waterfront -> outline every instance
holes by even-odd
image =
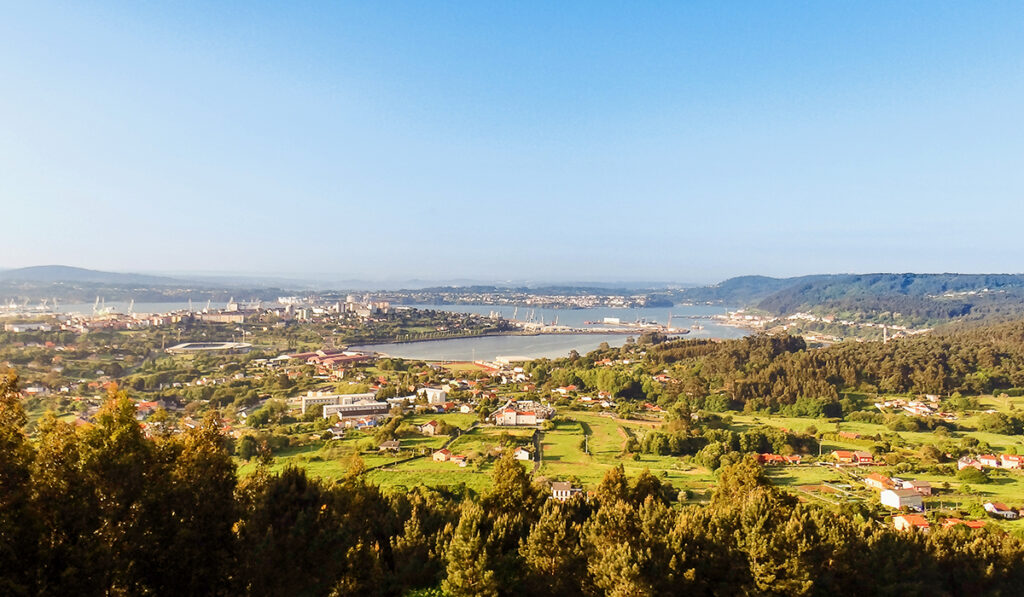
[[[352,346],[357,350],[372,350],[396,357],[427,360],[493,360],[500,356],[517,356],[533,358],[554,358],[566,356],[572,349],[584,354],[597,348],[603,341],[612,346],[622,346],[630,334],[555,334],[494,336]],[[718,324],[711,316],[727,313],[725,308],[705,305],[692,306],[680,305],[670,308],[619,309],[611,308],[575,309],[546,309],[526,307],[479,305],[414,305],[418,308],[489,315],[493,312],[510,320],[515,312],[519,320],[524,321],[532,314],[535,321],[554,322],[557,317],[559,325],[584,328],[587,321],[601,321],[606,317],[617,317],[624,323],[642,319],[667,325],[669,313],[673,314],[673,326],[691,328],[690,333],[680,338],[738,338],[749,334],[747,330]],[[643,332],[638,328],[634,337]]]
[[[702,305],[679,305],[669,308],[619,308],[603,307],[584,309],[561,309],[503,305],[396,305],[396,307],[485,315],[494,315],[523,322],[554,324],[580,329],[608,327],[604,325],[590,326],[587,322],[603,322],[605,318],[616,318],[625,325],[640,321],[668,325],[670,313],[672,327],[691,329],[690,333],[681,338],[737,338],[749,334],[744,329],[723,325],[712,317],[727,313],[726,307]],[[638,328],[632,333],[541,334],[535,335],[505,335],[352,346],[353,349],[374,351],[397,357],[428,360],[492,360],[500,356],[519,356],[533,358],[555,358],[565,356],[572,350],[584,354],[597,348],[603,341],[612,346],[622,346],[627,338],[639,336],[644,330]],[[134,313],[158,313],[189,309],[188,302],[134,303]],[[93,303],[59,305],[60,312],[86,314],[92,312]],[[100,305],[111,311],[126,313],[131,305],[127,302],[113,301]],[[207,303],[192,303],[192,309],[203,309]]]

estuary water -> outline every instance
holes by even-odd
[[[582,309],[537,308],[524,305],[409,305],[415,308],[488,315],[493,313],[505,318],[582,328],[589,327],[586,322],[603,322],[605,318],[617,318],[623,323],[642,321],[667,325],[671,314],[671,327],[691,329],[685,338],[738,338],[749,334],[746,330],[719,324],[710,317],[728,312],[726,307],[701,305],[648,308],[620,308],[602,307]],[[630,334],[591,334],[561,334],[522,336],[498,336],[356,346],[352,349],[375,351],[401,358],[456,361],[493,360],[500,356],[512,356],[532,358],[554,358],[566,356],[572,349],[583,354],[596,349],[603,341],[614,347],[623,345]],[[133,305],[135,313],[160,313],[189,308],[188,302],[137,303]],[[59,305],[60,312],[92,313],[94,303]],[[105,308],[124,313],[129,309],[129,302],[113,301],[105,303]],[[207,303],[194,302],[192,308],[203,309]],[[213,304],[213,308],[222,308],[224,304]],[[636,330],[635,338],[642,330]]]
[[[485,360],[492,361],[499,357],[552,358],[565,357],[572,350],[584,354],[597,348],[603,341],[612,346],[623,346],[629,334],[560,334],[521,336],[495,336],[353,346],[355,350],[377,351],[395,357],[425,360],[458,361]],[[555,323],[584,329],[588,321],[602,322],[606,317],[618,318],[622,323],[631,323],[639,320],[667,324],[671,313],[673,327],[692,329],[684,338],[738,338],[747,335],[749,331],[716,323],[710,316],[727,313],[725,307],[677,305],[671,308],[648,308],[638,309],[616,308],[564,309],[546,309],[523,306],[461,305],[414,305],[418,308],[489,315],[493,312],[508,319],[529,320]],[[641,330],[637,330],[633,337],[640,335]]]

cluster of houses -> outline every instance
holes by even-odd
[[[975,468],[981,471],[984,467],[1017,470],[1024,469],[1024,456],[1013,454],[1002,454],[998,456],[990,454],[975,456],[964,456],[958,460],[958,470],[962,470],[966,468]]]
[[[958,418],[954,413],[944,412],[939,409],[939,397],[936,395],[926,395],[924,400],[907,400],[899,398],[894,398],[879,402],[874,403],[875,407],[883,412],[887,409],[900,410],[916,416],[937,417],[947,421],[954,421]]]
[[[605,409],[613,409],[617,407],[617,405],[612,399],[610,392],[604,391],[599,391],[596,397],[590,396],[582,396],[578,398],[578,402],[584,407],[589,408],[599,407]]]
[[[923,497],[932,495],[932,488],[929,482],[916,480],[905,480],[897,478],[890,478],[874,472],[863,477],[862,482],[869,487],[881,491],[879,498],[881,504],[894,509],[905,509],[919,511],[924,511]]]
[[[343,371],[357,364],[370,361],[374,358],[367,353],[343,350],[335,350],[329,351],[320,350],[313,352],[297,353],[287,355],[289,359],[299,360],[316,367],[317,375],[330,375],[336,372]]]
[[[489,418],[498,426],[533,426],[553,417],[555,412],[553,408],[534,401],[524,401],[508,400],[505,404],[490,414]]]
[[[831,455],[838,465],[872,465],[876,464],[871,453],[864,451],[858,451],[836,450]]]
[[[800,464],[802,459],[800,455],[781,455],[769,453],[758,454],[758,462],[763,465],[767,466],[778,465],[793,465]]]
[[[902,514],[893,517],[893,525],[896,530],[907,531],[917,531],[926,533],[930,531],[931,525],[925,517],[919,514]],[[970,529],[980,529],[984,527],[986,522],[978,520],[965,520],[957,518],[947,518],[941,522],[943,528],[947,528],[962,525]]]
[[[457,464],[461,467],[466,467],[468,463],[466,455],[458,455],[454,454],[446,448],[443,448],[434,452],[432,457],[434,462],[451,462]]]
[[[454,454],[445,447],[434,452],[432,456],[433,461],[438,462],[451,462],[457,464],[461,467],[468,466],[467,456]],[[513,455],[516,460],[523,461],[529,461],[533,460],[533,454],[526,448],[520,446],[514,450]],[[492,454],[501,449],[496,447]]]
[[[929,521],[922,514],[901,514],[893,517],[893,525],[896,530],[907,531],[929,532],[931,528]],[[953,517],[944,519],[941,523],[941,528],[948,528],[961,525],[973,530],[985,528],[986,522],[982,520],[966,520]],[[985,503],[985,509],[994,515],[1009,519],[1017,519],[1019,512],[1011,509],[1000,503]],[[1007,517],[1006,514],[1013,514]]]

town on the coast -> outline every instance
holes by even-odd
[[[695,375],[689,361],[664,358],[693,344],[713,353],[751,340],[686,340],[687,328],[607,317],[576,328],[537,318],[529,301],[513,307],[514,318],[395,304],[375,294],[352,294],[337,298],[282,296],[275,300],[193,304],[156,314],[108,306],[98,297],[89,313],[64,313],[42,305],[12,302],[5,311],[0,360],[20,376],[19,389],[30,414],[30,429],[47,410],[79,428],[93,425],[111,391],[131,395],[138,423],[147,437],[184,433],[213,413],[222,432],[231,439],[240,473],[266,461],[274,469],[309,466],[326,478],[343,478],[355,465],[366,478],[384,487],[417,484],[485,491],[496,459],[512,453],[557,500],[590,499],[608,469],[620,466],[628,477],[646,471],[657,476],[675,503],[701,503],[711,498],[718,469],[749,451],[770,480],[808,503],[859,504],[877,521],[905,531],[964,522],[969,526],[1011,524],[1022,512],[1021,442],[1015,411],[1024,399],[1018,389],[981,388],[968,398],[962,391],[938,393],[922,381],[899,387],[830,381],[832,398],[799,395],[795,403],[759,408],[735,389],[747,374]],[[384,341],[463,338],[489,334],[584,333],[623,333],[623,343],[552,360],[509,355],[471,361],[411,360],[350,346]],[[747,327],[755,338],[790,333],[787,323],[796,321],[853,324],[803,313],[767,318],[737,310],[704,318]],[[881,346],[908,341],[929,331],[886,324]],[[810,330],[799,345],[835,350]]]

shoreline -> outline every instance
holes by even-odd
[[[380,342],[372,342],[356,344],[349,346],[369,347],[390,344],[407,344],[438,341],[436,342],[495,337],[503,337],[520,336],[525,337],[548,336],[578,336],[601,335],[617,335],[622,336],[637,335],[637,330],[621,330],[617,331],[601,330],[591,331],[566,331],[558,332],[520,331],[500,332],[472,335],[435,338],[422,338],[403,340],[392,340]],[[665,334],[673,339],[682,339],[691,332],[689,330],[683,333],[675,332]]]

